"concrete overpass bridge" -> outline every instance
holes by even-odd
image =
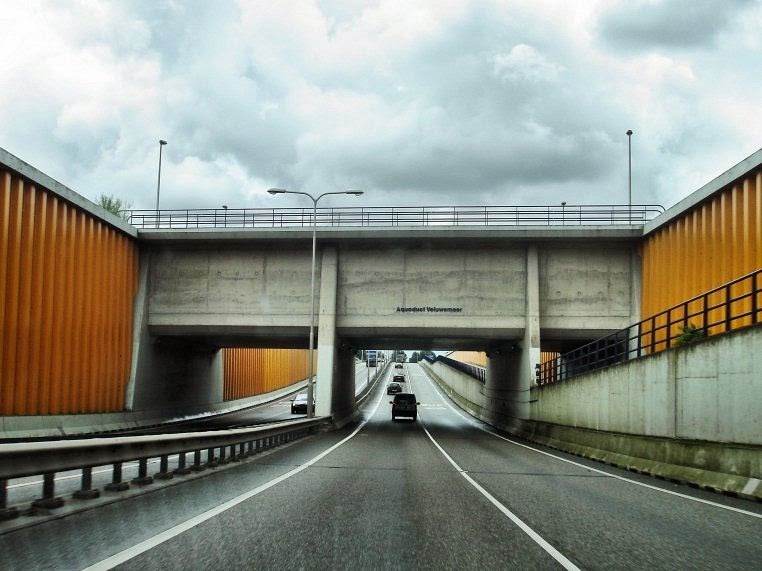
[[[466,216],[463,209],[445,214],[438,208],[435,223],[427,210],[386,212],[363,208],[358,218],[352,209],[330,209],[319,218],[316,286],[318,369],[317,413],[346,416],[352,412],[352,357],[358,348],[424,347],[431,349],[471,349],[487,351],[491,359],[490,370],[498,372],[503,405],[524,416],[528,411],[528,392],[542,350],[564,350],[625,327],[639,316],[641,262],[637,251],[644,216],[659,213],[654,207],[637,207],[632,211],[614,207],[573,207],[549,211],[489,208]],[[210,360],[206,373],[198,359],[188,359],[189,353],[206,354],[223,347],[306,347],[310,317],[311,221],[306,213],[292,213],[275,228],[263,224],[282,213],[275,211],[183,212],[133,213],[134,221],[140,225],[141,263],[138,329],[156,342],[139,344],[135,406],[140,407],[193,376],[196,380],[184,391],[188,399],[203,398],[204,387],[213,385],[214,363]],[[141,382],[152,388],[148,394],[140,389]],[[201,216],[208,227],[197,227]]]

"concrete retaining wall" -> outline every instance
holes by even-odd
[[[641,435],[735,444],[762,445],[762,354],[762,327],[753,327],[703,340],[628,363],[612,366],[568,381],[533,389],[530,419],[573,427]]]
[[[516,424],[496,427],[535,442],[634,471],[752,499],[762,500],[762,382],[762,327],[758,326],[707,339],[628,363],[617,365],[558,384],[532,389],[531,420],[520,421]],[[481,382],[440,363],[432,365],[424,362],[423,367],[451,398],[473,416],[489,423]]]

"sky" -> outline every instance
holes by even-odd
[[[628,153],[631,148],[632,204],[673,205],[762,147],[762,0],[416,0],[279,0],[112,0],[2,0],[0,22],[0,146],[93,202],[107,193],[139,209],[155,209],[160,139],[168,141],[161,154],[161,209],[311,206],[306,197],[266,194],[270,187],[314,193],[363,189],[363,197],[326,197],[320,206],[376,206],[628,204]]]

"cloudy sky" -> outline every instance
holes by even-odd
[[[122,198],[137,208],[154,208],[160,139],[167,139],[162,161],[161,208],[303,206],[298,197],[271,197],[265,190],[274,186],[316,193],[353,188],[365,189],[366,196],[329,198],[320,205],[437,205],[628,204],[628,129],[632,129],[633,203],[672,205],[762,147],[762,0],[417,0],[214,0],[2,0],[0,23],[0,146],[93,201],[103,192]]]

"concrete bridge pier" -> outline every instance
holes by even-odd
[[[315,412],[316,416],[326,416],[333,414],[335,422],[340,425],[351,419],[355,412],[354,387],[354,358],[353,349],[340,341],[336,329],[336,316],[338,281],[338,250],[334,247],[324,247],[320,261],[320,270],[317,358],[318,362],[315,397],[316,401]]]
[[[518,426],[518,420],[526,420],[530,418],[530,391],[535,381],[535,368],[540,360],[539,285],[539,258],[537,246],[529,246],[526,255],[526,318],[524,335],[521,341],[507,341],[487,351],[488,358],[484,391],[486,406],[487,421],[497,426],[514,428]]]
[[[160,418],[174,414],[178,411],[208,410],[209,406],[223,401],[223,365],[222,352],[216,347],[190,339],[156,337],[150,334],[148,327],[148,308],[147,297],[151,258],[151,254],[144,251],[141,255],[138,291],[135,300],[133,344],[133,357],[130,377],[125,396],[125,410],[135,412],[145,412]]]

